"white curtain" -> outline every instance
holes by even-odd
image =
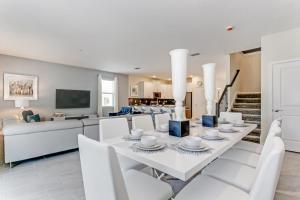
[[[98,116],[101,117],[103,116],[102,109],[102,75],[100,74],[98,74]]]
[[[117,75],[114,79],[114,112],[118,112],[119,111],[118,102],[118,78]]]

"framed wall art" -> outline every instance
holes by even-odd
[[[12,74],[8,73],[4,73],[4,100],[37,100],[38,98],[38,76],[26,75]]]

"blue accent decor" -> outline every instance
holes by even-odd
[[[217,122],[217,116],[213,115],[202,115],[202,125],[205,127],[216,127],[218,125]]]
[[[127,107],[122,107],[120,111],[118,112],[109,113],[109,116],[117,116],[131,114],[132,112],[132,107],[126,106]]]
[[[184,137],[189,135],[189,131],[190,125],[188,120],[184,121],[178,121],[170,120],[169,123],[169,135],[175,136],[178,137]]]

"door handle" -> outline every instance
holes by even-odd
[[[276,109],[272,111],[274,112],[278,112],[285,111],[280,109]]]

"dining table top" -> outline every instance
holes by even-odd
[[[206,166],[221,155],[228,150],[257,127],[255,124],[247,124],[247,127],[234,127],[237,132],[231,133],[219,133],[219,135],[226,138],[222,140],[206,140],[202,139],[202,142],[209,146],[210,150],[198,153],[179,151],[174,146],[183,140],[183,138],[171,136],[169,134],[156,131],[148,131],[143,134],[156,136],[159,141],[167,144],[163,150],[150,152],[142,151],[137,151],[132,147],[138,141],[130,141],[126,140],[122,137],[117,137],[105,140],[103,142],[114,147],[117,153],[131,159],[179,179],[183,181],[187,181],[199,172]],[[204,127],[200,124],[190,128],[190,136],[199,136],[204,135],[206,130],[214,128]]]

